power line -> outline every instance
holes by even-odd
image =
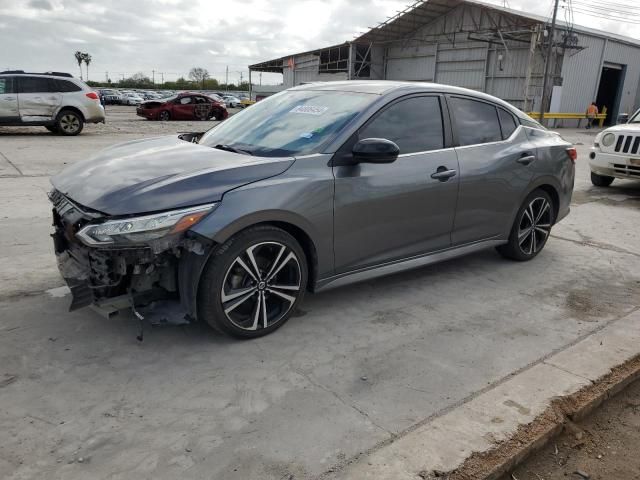
[[[584,2],[593,4],[597,6],[608,7],[629,10],[639,10],[640,8],[637,4],[628,4],[617,2],[602,1],[590,0],[583,0]]]
[[[596,13],[588,10],[584,10],[580,7],[574,7],[575,12],[602,19],[637,25],[640,25],[640,20],[634,20],[627,18],[619,17],[615,17],[608,15]]]
[[[632,12],[611,8],[592,5],[585,2],[577,1],[575,3],[578,7],[593,10],[597,13],[601,13],[607,15],[612,14],[610,15],[632,16],[640,16],[640,11],[636,12]]]

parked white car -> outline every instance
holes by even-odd
[[[631,116],[629,123],[612,126],[599,133],[596,137],[589,156],[590,160],[591,180],[594,185],[604,187],[611,185],[615,178],[640,180],[640,109]]]
[[[227,95],[223,97],[223,100],[226,106],[229,107],[234,108],[243,106],[240,99],[232,95]]]
[[[127,105],[140,105],[144,100],[143,98],[138,95],[139,94],[128,92],[124,92],[122,98],[122,104]]]

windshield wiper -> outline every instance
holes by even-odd
[[[235,153],[239,153],[249,155],[253,155],[253,154],[250,150],[242,149],[225,144],[218,144],[213,147],[214,148]]]

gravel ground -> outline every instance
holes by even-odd
[[[513,472],[500,480],[640,480],[640,457],[638,453],[640,446],[640,381],[637,381],[605,404],[590,417],[581,422],[568,424],[560,437],[526,461]]]

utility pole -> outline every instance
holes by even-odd
[[[155,70],[152,70],[152,84],[155,85]]]
[[[547,88],[548,80],[548,74],[551,61],[551,57],[553,52],[553,46],[555,33],[556,21],[559,3],[559,0],[555,0],[551,27],[548,40],[547,55],[546,55],[544,71],[543,86],[542,96],[540,110],[540,123],[546,126],[546,123],[544,119],[544,115],[548,98]]]
[[[162,86],[164,86],[164,72],[160,72],[161,78]]]
[[[239,88],[242,85],[243,81],[243,72],[240,72],[240,83]]]
[[[226,66],[225,81],[225,87],[228,92],[228,65]]]

